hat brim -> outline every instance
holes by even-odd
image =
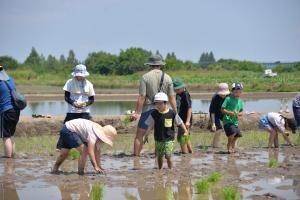
[[[146,63],[143,65],[154,66],[163,66],[167,63],[163,62],[156,62],[154,63]]]
[[[94,122],[93,127],[94,132],[99,139],[105,143],[111,146],[113,146],[113,137],[107,136],[103,130],[103,129],[99,124],[95,123]]]
[[[3,69],[0,73],[0,80],[4,80],[5,81],[9,80],[9,76],[7,74]]]
[[[72,75],[74,77],[78,76],[82,77],[86,77],[89,76],[89,72],[84,73],[80,73],[72,72],[71,76]]]
[[[226,91],[218,91],[217,94],[220,95],[229,95],[230,93],[230,91],[228,90]]]
[[[184,84],[174,87],[174,90],[180,89],[185,87],[185,85]]]

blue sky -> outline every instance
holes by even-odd
[[[35,47],[39,53],[43,53],[46,57],[51,54],[57,57],[61,54],[67,55],[69,49],[73,49],[80,60],[84,60],[91,51],[104,51],[116,54],[122,49],[133,47],[140,47],[154,51],[159,50],[164,56],[169,52],[175,52],[178,58],[197,62],[202,52],[213,51],[216,58],[230,58],[263,62],[282,61],[300,61],[300,0],[190,0],[184,1],[174,0],[52,0],[0,0],[0,55],[9,55],[15,57],[18,61],[23,62],[30,52],[31,47]]]

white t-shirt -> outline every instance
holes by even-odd
[[[285,121],[283,117],[282,118],[281,114],[273,112],[271,112],[267,114],[268,119],[273,126],[275,126],[275,128],[278,128],[281,133],[285,133],[286,129],[285,131]]]
[[[68,121],[65,124],[68,130],[72,131],[77,133],[85,143],[90,143],[95,144],[97,140],[97,137],[95,133],[94,134],[93,124],[94,122],[85,119],[79,118],[80,119],[76,119]]]
[[[84,91],[84,87],[83,82],[79,82],[79,84],[80,94],[76,94],[72,93],[72,84],[73,79],[69,79],[63,88],[64,91],[70,92],[70,98],[75,101],[82,102],[88,102],[89,95],[90,96],[95,96],[94,87],[93,89],[93,84],[87,80],[86,81],[87,86],[85,86],[89,88],[89,94],[87,95],[85,95]],[[84,108],[77,108],[69,104],[68,105],[68,113],[81,113],[90,112],[90,106],[88,106]]]

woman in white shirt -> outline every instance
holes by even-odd
[[[52,173],[58,173],[59,167],[67,157],[70,149],[75,148],[80,152],[80,157],[78,161],[78,173],[83,175],[86,162],[87,155],[89,155],[90,159],[95,171],[99,173],[104,173],[104,169],[101,167],[100,156],[100,148],[103,142],[111,146],[113,145],[113,140],[117,133],[115,128],[109,125],[103,127],[96,123],[89,120],[79,118],[77,119],[71,120],[65,123],[61,130],[59,139],[57,143],[57,148],[61,151],[52,170]]]
[[[293,132],[291,133],[296,133],[296,128],[297,128],[295,120],[291,118],[287,118],[278,113],[272,112],[262,115],[259,121],[259,128],[267,131],[270,133],[268,147],[271,148],[273,143],[275,148],[279,148],[278,137],[278,130],[281,134],[282,132],[283,137],[287,143],[288,145],[293,146],[289,138],[288,139],[289,134],[287,130],[291,130]]]
[[[80,118],[87,119],[91,119],[90,112],[90,105],[94,103],[94,98],[95,94],[93,86],[91,82],[86,79],[87,76],[89,76],[89,72],[87,70],[85,65],[80,64],[75,67],[73,72],[72,74],[73,78],[68,80],[65,85],[63,89],[65,92],[65,100],[68,104],[68,109],[66,117],[64,121],[64,123],[70,120]]]

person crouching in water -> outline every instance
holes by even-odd
[[[180,118],[182,119],[190,135],[190,128],[191,128],[192,120],[192,101],[190,95],[188,91],[185,87],[185,85],[183,81],[179,79],[173,81],[173,86],[176,93],[176,97],[177,109],[179,113]],[[182,153],[186,154],[187,153],[191,153],[193,152],[190,137],[190,136],[191,135],[184,136],[183,133],[184,135],[184,130],[180,127],[178,127],[177,141],[180,143]]]
[[[239,117],[243,116],[242,110],[243,112],[243,102],[240,98],[242,93],[243,87],[241,83],[233,83],[232,88],[232,94],[225,98],[225,99],[222,105],[222,111],[224,114],[223,120],[225,133],[228,138],[227,149],[229,154],[230,153],[235,153],[235,144],[237,140],[238,137],[242,137],[239,127]]]
[[[154,127],[155,150],[157,158],[158,164],[158,168],[162,170],[163,162],[163,157],[165,157],[167,161],[168,167],[170,169],[172,168],[172,164],[171,157],[173,150],[175,135],[175,125],[180,126],[184,131],[184,135],[188,135],[188,132],[182,120],[177,113],[170,109],[169,109],[167,105],[168,97],[165,93],[161,92],[155,95],[154,99],[154,103],[156,108],[150,115],[145,122],[148,126],[148,128],[144,137],[144,143],[148,142],[148,136]]]
[[[221,110],[221,107],[226,97],[227,96],[231,93],[230,92],[228,88],[228,84],[226,83],[220,83],[218,87],[218,91],[216,93],[212,98],[209,109],[210,117],[212,125],[211,126],[211,131],[215,133],[214,134],[212,142],[212,147],[214,148],[218,148],[219,146],[219,141],[221,133],[223,129],[222,124],[223,114]]]
[[[296,129],[297,127],[296,122],[295,120],[291,118],[287,118],[278,113],[272,112],[266,114],[261,116],[260,118],[258,127],[261,129],[265,130],[270,133],[269,138],[268,147],[271,148],[273,143],[275,148],[279,148],[278,135],[278,131],[282,134],[284,139],[287,143],[289,146],[293,146],[289,138],[288,139],[289,134],[287,130],[291,130],[293,132],[291,133],[296,133]]]
[[[67,157],[70,149],[75,148],[80,152],[80,157],[78,161],[78,173],[83,175],[84,171],[87,157],[88,154],[95,171],[99,173],[104,173],[104,170],[101,166],[100,155],[100,147],[105,143],[111,146],[113,145],[113,140],[117,133],[115,128],[110,125],[107,125],[103,127],[96,123],[86,119],[79,118],[73,120],[67,121],[60,131],[60,136],[57,143],[57,149],[60,149],[60,154],[57,159],[52,169],[52,173],[58,173],[59,168],[63,162]]]

